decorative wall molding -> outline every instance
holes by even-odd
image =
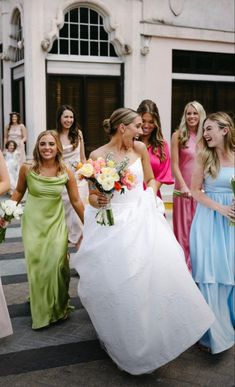
[[[59,38],[59,30],[63,27],[64,23],[64,15],[72,9],[80,7],[86,7],[91,9],[95,11],[100,14],[103,18],[104,26],[105,31],[110,35],[110,41],[114,46],[118,56],[123,56],[131,54],[132,50],[131,46],[126,42],[124,40],[119,30],[119,25],[117,24],[112,16],[111,11],[102,1],[98,0],[94,1],[90,0],[84,0],[75,2],[71,0],[69,0],[62,6],[58,8],[57,12],[57,16],[52,21],[51,29],[45,37],[41,42],[41,47],[45,52],[49,52],[53,45],[54,40]]]
[[[169,0],[169,5],[172,12],[175,16],[179,16],[182,12],[184,7],[184,0]]]
[[[141,37],[141,47],[140,51],[143,56],[147,55],[149,52],[150,48],[149,48],[151,40],[151,36],[143,35]]]

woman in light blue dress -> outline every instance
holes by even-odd
[[[230,181],[234,173],[234,155],[235,139],[234,124],[230,116],[223,112],[219,112],[208,115],[204,122],[192,179],[191,191],[198,204],[190,232],[190,253],[192,264],[192,274],[208,304],[216,316],[216,320],[200,340],[200,344],[210,350],[213,354],[221,352],[233,346],[234,342],[235,309],[234,278],[234,259],[235,227],[231,223],[235,221],[234,195]]]

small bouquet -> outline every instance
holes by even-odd
[[[105,159],[100,157],[96,160],[89,159],[83,164],[78,164],[78,174],[79,178],[83,179],[84,178],[92,182],[96,189],[112,198],[114,191],[120,192],[121,194],[125,192],[125,187],[129,190],[135,187],[136,183],[136,176],[132,174],[127,167],[130,160],[126,157],[119,163],[115,162],[112,157],[112,154],[108,154]],[[114,225],[114,218],[110,202],[107,206],[101,208],[96,215],[97,223],[104,225]]]
[[[234,176],[230,179],[230,183],[234,196],[234,200],[235,198],[235,177]],[[235,226],[235,221],[230,220],[229,224],[232,226]]]
[[[16,219],[19,220],[21,215],[23,214],[23,209],[20,203],[17,206],[17,202],[9,199],[10,200],[1,201],[0,204],[0,218],[4,219],[6,223],[3,227],[0,227],[0,243],[2,243],[5,239],[6,232],[6,228],[8,224],[12,219]]]

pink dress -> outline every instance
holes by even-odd
[[[163,184],[174,184],[174,180],[172,176],[171,169],[170,156],[168,144],[164,141],[164,150],[166,157],[162,162],[160,159],[160,150],[158,147],[157,154],[153,152],[153,148],[152,146],[148,147],[148,151],[150,159],[150,161],[153,171],[155,179],[156,180]],[[161,194],[159,189],[157,194],[161,199]]]
[[[173,227],[175,235],[178,241],[184,250],[186,262],[188,267],[190,271],[192,270],[191,265],[190,259],[189,244],[189,238],[191,225],[196,208],[196,201],[192,198],[186,198],[173,195]],[[184,180],[189,189],[191,185],[191,179],[193,166],[195,155],[196,139],[196,135],[194,132],[190,132],[190,137],[186,148],[179,147],[179,167]],[[178,182],[176,179],[175,186],[175,190],[181,190]]]

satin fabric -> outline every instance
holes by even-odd
[[[177,196],[173,196],[173,225],[174,233],[178,241],[183,248],[187,265],[190,271],[192,270],[190,258],[189,238],[191,225],[195,212],[197,203],[192,197],[188,198]],[[193,166],[195,155],[196,139],[196,135],[194,132],[190,132],[190,137],[187,143],[187,147],[185,148],[179,147],[179,167],[184,180],[190,190],[191,184],[191,179]],[[179,182],[176,179],[175,184],[175,190],[180,190]]]
[[[44,177],[37,174],[30,170],[27,175],[28,194],[22,220],[22,233],[27,267],[30,296],[30,304],[32,320],[32,328],[36,329],[44,327],[66,316],[68,308],[69,296],[68,292],[70,279],[70,275],[69,264],[67,256],[68,244],[68,236],[63,204],[61,194],[67,181],[67,173],[57,177]]]
[[[164,141],[164,146],[165,158],[162,162],[160,159],[160,149],[158,148],[156,153],[153,152],[153,148],[152,146],[148,147],[148,151],[152,168],[154,174],[155,180],[163,184],[168,184],[166,185],[174,184],[174,180],[172,176],[171,170],[171,166],[169,150],[168,144]],[[161,194],[160,190],[158,190],[157,194],[161,199]]]
[[[83,225],[80,219],[72,206],[67,193],[67,190],[64,190],[62,196],[65,208],[66,221],[68,228],[68,236],[70,242],[76,244],[79,240],[82,234],[83,230]],[[77,148],[73,149],[72,145],[63,146],[63,158],[65,163],[73,172],[75,176],[77,183],[78,191],[81,198],[85,206],[88,199],[88,185],[86,179],[79,180],[71,164],[75,162],[80,162],[80,143]]]
[[[143,173],[141,160],[139,157],[129,168],[137,176],[138,182],[137,187],[130,191],[126,190],[124,194],[115,193],[111,202],[114,218],[114,226],[102,226],[96,223],[95,216],[98,210],[87,204],[85,212],[84,234],[80,249],[74,258],[74,265],[80,276],[78,288],[78,294],[84,306],[87,310],[100,340],[112,359],[122,369],[132,374],[140,374],[150,372],[173,359],[197,341],[213,322],[213,315],[193,280],[186,266],[183,252],[163,214],[156,207],[156,196],[151,188],[143,189]]]
[[[192,223],[190,235],[190,250],[192,266],[192,274],[208,304],[214,312],[216,319],[214,323],[206,334],[201,340],[202,344],[211,348],[212,353],[217,353],[225,350],[231,347],[234,343],[235,309],[234,279],[235,273],[234,267],[235,247],[235,227],[229,225],[229,220],[216,211],[204,206],[199,203]],[[217,178],[213,180],[210,176],[205,179],[203,188],[208,196],[213,200],[223,205],[231,205],[233,198],[233,194],[230,184],[230,180],[234,173],[234,168],[222,167]]]
[[[1,276],[0,279],[0,338],[2,338],[11,335],[13,332],[8,310],[5,298],[1,281]]]

